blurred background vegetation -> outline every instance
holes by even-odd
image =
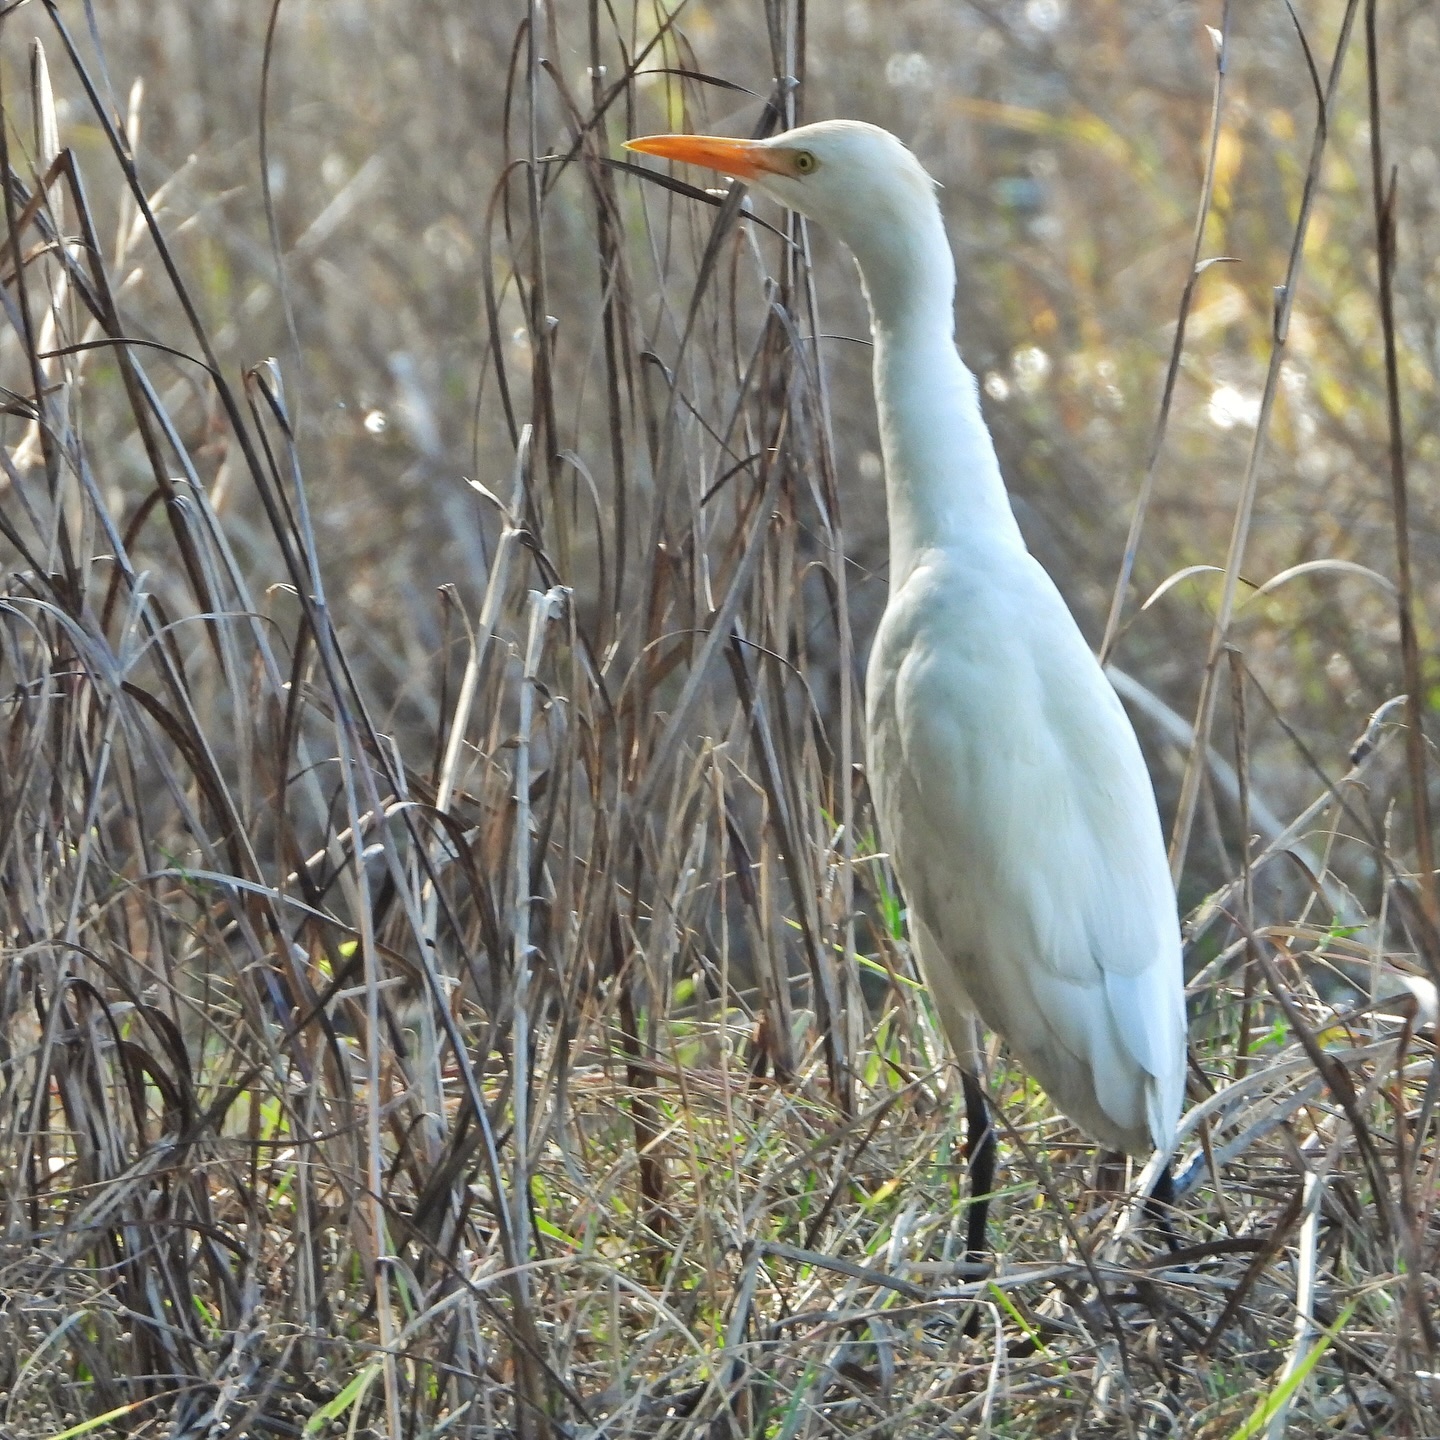
[[[335,608],[359,664],[406,734],[433,734],[438,719],[429,677],[441,639],[437,584],[477,605],[495,522],[461,477],[504,495],[515,452],[487,355],[486,279],[500,292],[498,346],[521,392],[534,358],[504,259],[484,244],[487,210],[500,173],[524,153],[526,117],[505,107],[518,18],[507,5],[287,4],[279,10],[270,80],[268,177],[286,282],[282,304],[260,185],[256,119],[268,7],[219,1],[202,6],[100,6],[97,12],[116,99],[142,80],[137,156],[222,360],[233,373],[273,353],[285,367]],[[803,116],[851,115],[887,126],[909,141],[938,181],[959,263],[958,324],[1027,534],[1098,645],[1152,438],[1200,196],[1215,65],[1212,6],[1188,4],[844,2],[809,11]],[[1318,105],[1296,22],[1281,4],[1241,7],[1233,16],[1224,112],[1202,258],[1228,257],[1201,277],[1116,661],[1189,723],[1220,580],[1210,573],[1181,582],[1142,615],[1136,604],[1184,566],[1222,564],[1264,383],[1277,286],[1284,278]],[[1344,558],[1389,575],[1394,559],[1363,65],[1349,64],[1309,237],[1243,574],[1256,585],[1301,562]],[[1283,816],[1346,767],[1345,752],[1372,710],[1399,689],[1394,605],[1373,581],[1326,571],[1297,579],[1245,609],[1233,638],[1291,735],[1261,708],[1251,721],[1256,799]],[[1435,12],[1422,4],[1382,14],[1388,155],[1396,166],[1401,239],[1396,281],[1416,557],[1434,558],[1439,167],[1430,94],[1440,49]],[[558,449],[583,457],[609,528],[616,484],[606,432],[593,204],[577,167],[548,184],[543,205]],[[694,2],[642,69],[696,68],[752,93],[645,75],[606,120],[612,153],[625,133],[685,127],[748,131],[773,87],[765,12],[746,0]],[[865,347],[840,338],[819,344],[830,388],[860,666],[886,591],[882,493]],[[588,7],[559,4],[543,13],[548,43],[536,131],[542,153],[565,154],[574,128],[566,107],[591,95]],[[827,335],[864,337],[864,307],[847,260],[816,235],[821,320]],[[629,280],[642,297],[654,286],[638,181],[618,179]],[[1189,901],[1234,867],[1235,816],[1226,811],[1196,844]],[[1161,794],[1172,803],[1185,746],[1140,719]],[[137,278],[126,311],[158,336],[174,328],[164,300]],[[239,535],[255,502],[240,486],[223,489],[227,452],[220,438],[205,453]],[[1300,16],[1316,55],[1329,55],[1343,6],[1315,3]],[[82,160],[98,155],[102,139],[62,91],[60,120]],[[636,7],[627,40],[634,55],[653,39],[667,12]],[[199,441],[215,418],[195,386],[176,418]],[[137,483],[137,457],[118,449],[101,478],[121,491]],[[22,12],[8,21],[9,88],[20,82]],[[510,172],[505,225],[523,226],[523,178]],[[605,63],[620,74],[620,46],[604,35]],[[752,268],[744,304],[764,303]],[[585,564],[562,579],[585,592]]]
[[[0,260],[3,786],[0,790],[0,1132],[6,1161],[0,1424],[19,1437],[84,1432],[565,1436],[1258,1433],[1310,1386],[1294,1434],[1434,1435],[1437,1094],[1423,983],[1440,957],[1424,833],[1428,751],[1405,746],[1394,700],[1407,686],[1395,590],[1403,554],[1413,565],[1419,711],[1440,708],[1436,658],[1440,193],[1435,6],[1156,0],[691,0],[685,3],[0,0],[8,242]],[[943,1055],[868,814],[857,708],[867,646],[887,594],[884,512],[863,303],[852,265],[828,237],[626,169],[622,139],[663,129],[746,131],[843,114],[898,132],[936,177],[960,268],[957,323],[1028,539],[1112,665],[1170,821],[1194,801],[1180,886],[1196,1025],[1182,1256],[1111,1249],[1114,1213],[1082,1180],[1087,1145],[995,1051],[990,1084],[1008,1124],[995,1227],[1005,1287],[989,1289],[958,1260],[964,1179]],[[1389,285],[1410,529],[1399,546],[1367,81],[1374,74],[1397,243]],[[1217,631],[1233,535],[1244,534],[1233,620]],[[1112,602],[1146,477],[1154,477],[1128,583]],[[972,1345],[952,1321],[979,1300],[992,1328]]]

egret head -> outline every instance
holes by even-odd
[[[899,286],[908,291],[923,274],[929,283],[931,300],[947,274],[953,288],[953,268],[932,180],[908,148],[888,131],[860,121],[834,120],[803,126],[762,141],[687,135],[652,136],[626,142],[630,150],[697,165],[744,180],[751,188],[821,224],[855,253],[873,300]]]
[[[821,225],[855,253],[876,320],[921,308],[936,308],[948,318],[955,282],[955,268],[935,194],[935,183],[909,150],[887,130],[856,120],[826,120],[762,140],[728,140],[718,135],[653,135],[625,142],[628,150],[721,171]]]
[[[742,179],[753,188],[825,226],[846,242],[859,220],[877,212],[893,221],[932,203],[933,182],[907,147],[888,131],[859,121],[833,120],[804,126],[762,141],[686,135],[660,135],[626,142],[629,149],[698,165]]]

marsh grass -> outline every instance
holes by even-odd
[[[159,195],[134,160],[141,92],[123,105],[69,5],[45,4],[25,86],[4,69],[3,535],[0,1126],[5,1159],[0,1428],[17,1438],[76,1434],[584,1436],[1357,1435],[1436,1435],[1436,1200],[1435,937],[1421,708],[1394,324],[1386,322],[1402,656],[1413,703],[1378,714],[1348,772],[1252,845],[1248,728],[1267,701],[1234,645],[1230,622],[1270,411],[1261,412],[1205,669],[1178,834],[1225,784],[1241,818],[1237,873],[1188,919],[1194,1054],[1174,1254],[1121,1196],[1091,1190],[1092,1151],[997,1049],[987,1079],[1005,1125],[992,1276],[963,1263],[963,1135],[944,1043],[906,951],[901,910],[869,817],[841,498],[808,239],[795,221],[631,172],[615,157],[639,110],[698,126],[722,89],[671,18],[575,7],[564,42],[587,47],[588,93],[566,88],[556,8],[532,8],[515,33],[504,106],[508,162],[482,214],[476,265],[488,324],[475,423],[509,439],[510,467],[475,474],[460,520],[484,569],[479,603],[442,591],[403,730],[330,597],[335,581],[306,490],[302,381],[272,360],[232,377],[218,358]],[[794,124],[805,92],[806,7],[758,2],[778,84],[760,124]],[[556,310],[551,234],[587,234],[590,309]],[[1354,97],[1330,82],[1365,16],[1353,3],[1314,68],[1319,105]],[[84,167],[56,118],[52,68],[91,126]],[[1376,151],[1376,214],[1396,223]],[[1307,186],[1321,183],[1327,108]],[[1269,398],[1287,343],[1277,318]]]

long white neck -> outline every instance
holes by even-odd
[[[874,384],[886,477],[892,588],[902,584],[926,550],[936,547],[993,551],[998,544],[1024,548],[980,406],[976,379],[959,357],[954,338],[955,266],[937,203],[905,217],[909,223],[879,228],[853,246],[867,289],[874,341]]]

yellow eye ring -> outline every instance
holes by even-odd
[[[806,175],[814,172],[818,167],[819,163],[817,157],[811,152],[802,150],[795,153],[793,161],[795,172],[800,175]]]

